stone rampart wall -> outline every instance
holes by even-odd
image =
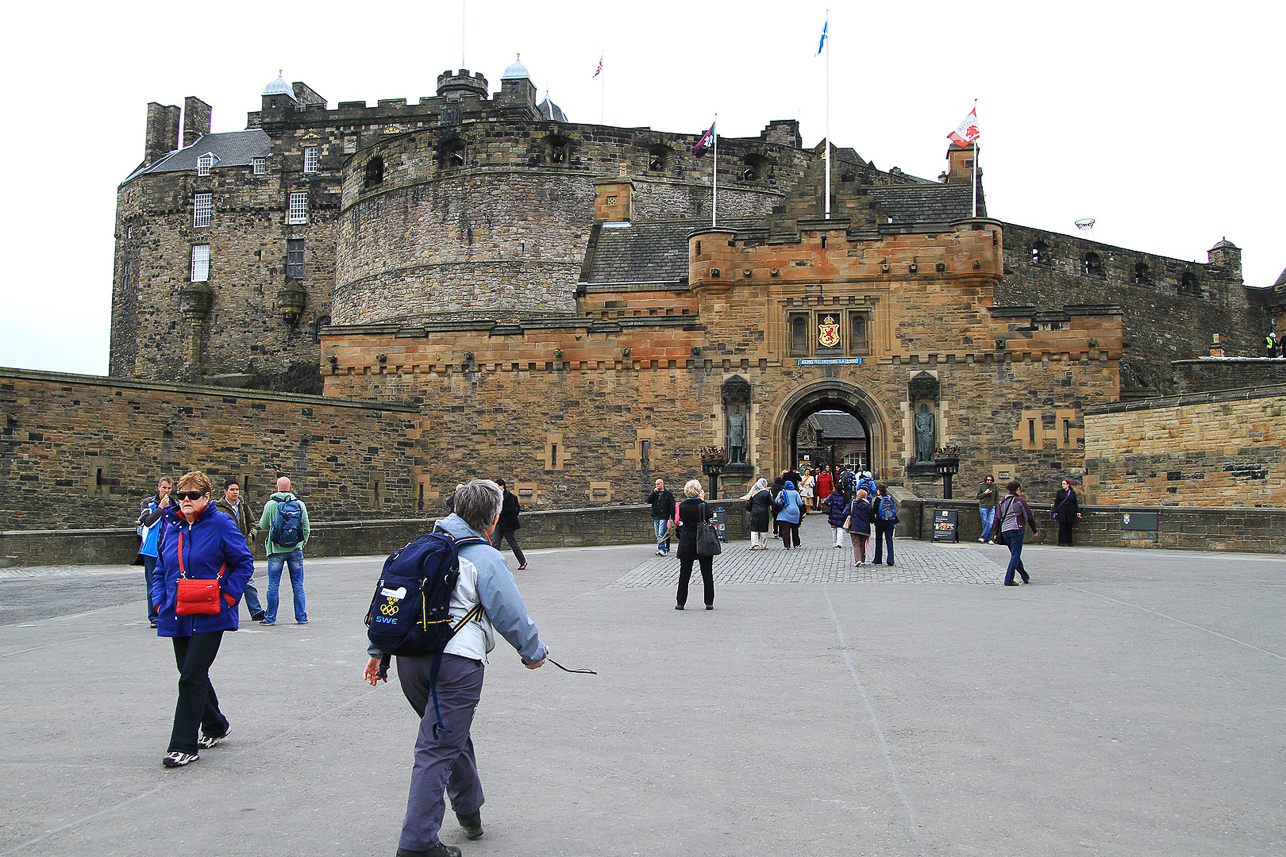
[[[317,520],[410,516],[418,509],[415,474],[419,419],[417,409],[401,405],[346,402],[314,396],[260,394],[211,388],[6,369],[0,371],[0,529],[9,530],[122,526],[136,519],[141,501],[154,494],[158,476],[176,477],[191,469],[203,469],[220,490],[224,479],[237,478],[253,507],[262,507],[280,474],[289,476]]]
[[[1227,357],[1177,361],[1173,365],[1177,394],[1184,394],[1247,389],[1286,384],[1286,358],[1255,357],[1241,358]]]
[[[1286,433],[1283,429],[1283,405],[1286,401],[1286,384],[1253,389],[1219,391],[1112,404],[1086,409],[1086,495],[1096,503],[1134,503],[1170,506],[1286,507]]]

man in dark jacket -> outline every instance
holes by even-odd
[[[233,518],[238,528],[246,538],[247,547],[253,555],[254,540],[260,530],[246,502],[242,499],[239,484],[236,480],[228,480],[225,484],[223,498],[217,501],[216,507]],[[263,620],[264,614],[253,579],[253,569],[251,578],[247,581],[243,598],[245,604],[250,613],[251,620],[257,622]]]
[[[670,540],[668,536],[668,527],[675,514],[675,499],[671,491],[665,490],[664,479],[656,479],[654,491],[648,496],[647,501],[651,506],[651,511],[657,544],[656,555],[661,556],[668,554],[670,547]]]
[[[527,568],[527,563],[523,552],[516,539],[516,531],[520,526],[518,518],[520,510],[520,505],[515,494],[509,491],[503,479],[497,479],[496,483],[502,490],[503,494],[502,505],[497,525],[491,537],[492,546],[500,550],[502,538],[508,541],[519,564],[518,569],[523,570]]]

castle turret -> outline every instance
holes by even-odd
[[[266,86],[262,96],[261,111],[276,110],[280,107],[293,106],[297,103],[293,88],[284,81],[282,70],[280,70],[277,78]]]
[[[437,96],[457,100],[463,97],[472,97],[485,100],[488,96],[488,82],[482,73],[472,74],[466,69],[461,69],[457,72],[445,71],[437,77]]]
[[[950,145],[947,155],[948,159],[947,184],[969,184],[972,179],[974,164],[974,160],[976,156],[976,146],[972,143],[965,147],[961,147],[954,144]]]
[[[536,99],[537,90],[530,78],[529,73],[525,66],[520,62],[520,53],[514,63],[507,68],[502,76],[501,83],[501,91],[496,100],[506,106],[525,107],[535,112],[537,105]]]
[[[1224,236],[1208,253],[1208,262],[1213,265],[1217,265],[1225,269],[1229,278],[1238,281],[1242,281],[1242,262],[1241,249],[1230,242]]]

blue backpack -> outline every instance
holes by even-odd
[[[388,557],[384,565],[365,620],[370,643],[383,653],[378,674],[386,679],[390,656],[434,656],[429,673],[429,683],[435,716],[434,735],[443,727],[439,710],[436,682],[443,651],[454,635],[470,620],[481,618],[483,611],[480,603],[455,624],[451,622],[450,601],[459,579],[459,547],[471,544],[487,544],[476,535],[458,539],[440,531],[434,531],[410,543]]]
[[[879,503],[878,508],[878,519],[886,521],[891,521],[897,518],[896,504],[892,497],[887,495],[883,495],[878,498]]]
[[[269,538],[277,547],[293,547],[301,541],[302,535],[302,505],[296,498],[285,501],[279,501],[277,507],[275,516],[269,530]]]

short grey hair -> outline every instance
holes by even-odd
[[[503,501],[503,492],[494,481],[486,479],[475,479],[456,488],[454,511],[461,518],[474,530],[481,533],[491,526],[500,511]]]

